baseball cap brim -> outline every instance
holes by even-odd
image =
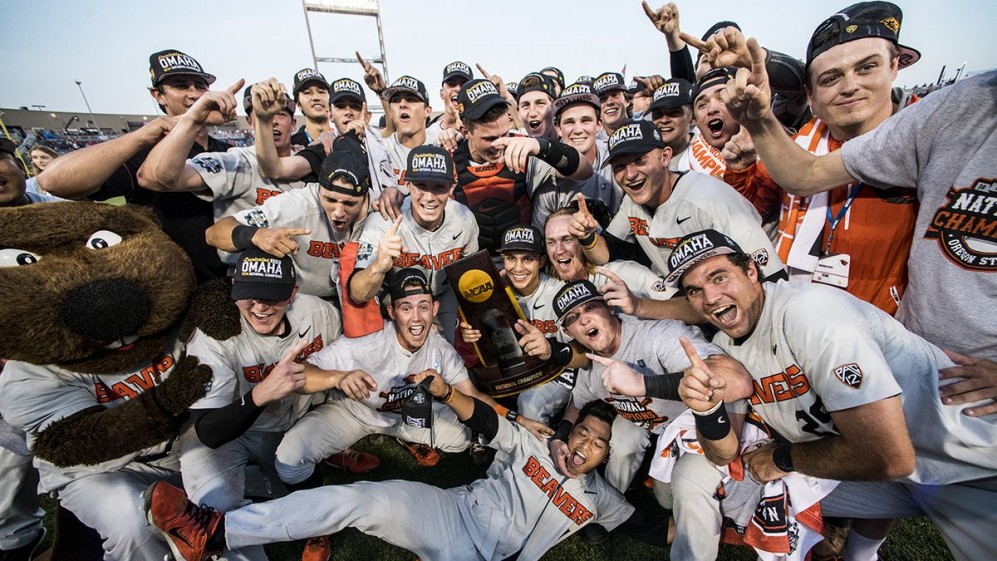
[[[311,84],[318,84],[324,88],[328,89],[329,85],[326,81],[319,77],[314,77],[305,81],[298,85],[298,87],[293,90],[292,94],[295,96],[301,91],[307,88]]]
[[[564,310],[562,315],[557,320],[557,325],[562,325],[565,318],[569,315],[572,310],[585,303],[593,301],[599,301],[606,302],[604,297],[601,293],[597,292],[596,293],[586,297],[584,297],[575,302],[571,307]]]
[[[175,76],[194,76],[203,79],[209,86],[217,80],[216,76],[202,72],[173,72],[165,73],[158,78],[154,83],[154,86],[158,86],[164,79]]]
[[[634,154],[643,155],[657,148],[662,148],[665,146],[652,146],[650,147],[646,144],[640,144],[634,143],[631,145],[618,148],[604,161],[601,167],[604,168],[607,166],[611,165],[612,160],[620,156]]]
[[[685,262],[665,277],[665,283],[670,287],[676,287],[684,274],[689,270],[703,261],[716,256],[737,253],[736,249],[726,246],[718,246],[692,258]]]
[[[900,52],[899,56],[898,69],[903,69],[912,65],[918,61],[921,57],[921,53],[917,50],[908,46],[898,44],[897,46]]]
[[[389,87],[384,90],[382,95],[383,99],[390,101],[391,97],[398,93],[410,93],[415,95],[420,98],[423,102],[428,104],[429,102],[423,94],[417,90],[407,87]]]
[[[425,172],[409,173],[406,171],[404,178],[406,182],[414,182],[437,183],[452,185],[457,182],[454,177],[448,177],[444,174],[440,173],[431,173]]]
[[[591,93],[579,93],[558,97],[553,103],[556,114],[568,106],[575,103],[586,103],[592,105],[598,111],[601,107],[598,96]]]
[[[473,77],[466,73],[461,71],[454,71],[449,73],[444,76],[441,83],[444,83],[452,79],[457,78],[462,79],[466,81],[470,81]]]
[[[510,105],[508,101],[500,97],[494,97],[490,100],[482,100],[480,104],[475,105],[459,115],[462,119],[466,118],[473,121],[478,119],[485,115],[490,109],[499,105],[504,105],[507,109]]]
[[[364,103],[366,100],[352,91],[340,91],[330,95],[330,103],[334,103],[342,99],[352,99],[361,103]]]
[[[290,299],[295,285],[292,283],[289,284],[279,283],[244,281],[235,281],[232,286],[231,297],[234,300],[254,299],[276,301],[285,301]]]

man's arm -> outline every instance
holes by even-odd
[[[205,235],[206,242],[210,245],[219,249],[230,253],[243,250],[248,248],[237,235],[233,236],[238,227],[251,228],[249,240],[252,245],[270,254],[281,258],[287,255],[297,253],[300,247],[293,237],[310,234],[310,229],[290,228],[254,228],[241,224],[233,215],[221,219],[206,230]]]
[[[397,233],[403,219],[400,214],[394,221],[389,229],[383,234],[378,242],[377,253],[374,262],[365,268],[356,270],[349,280],[349,297],[357,306],[374,298],[380,290],[386,276],[392,269],[394,262],[401,254],[404,249],[401,236]]]
[[[87,196],[97,192],[106,181],[131,158],[144,149],[155,145],[175,126],[176,119],[165,117],[158,117],[139,129],[114,139],[74,151],[53,160],[45,170],[37,179],[39,188],[56,196],[67,198],[77,198]]]
[[[307,159],[296,155],[280,157],[277,151],[273,135],[273,121],[276,114],[283,110],[287,94],[285,87],[274,78],[253,85],[251,89],[255,136],[255,149],[261,173],[264,177],[274,180],[298,180],[313,171]]]
[[[376,381],[367,373],[361,370],[344,371],[336,370],[324,370],[305,362],[303,371],[305,378],[304,384],[296,392],[303,394],[312,394],[337,389],[344,392],[349,398],[360,401],[369,397],[371,392],[377,389]]]

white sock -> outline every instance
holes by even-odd
[[[842,553],[842,557],[847,561],[877,561],[878,557],[877,552],[881,545],[885,542],[885,538],[881,539],[868,538],[861,535],[853,530],[849,532],[846,545]]]

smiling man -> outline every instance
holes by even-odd
[[[600,103],[600,117],[605,137],[609,136],[621,125],[630,118],[627,112],[628,103],[626,98],[627,88],[622,74],[613,72],[606,72],[596,77],[592,83],[592,90],[598,98]]]
[[[330,97],[329,84],[322,74],[311,68],[304,68],[296,73],[293,80],[292,96],[297,106],[305,117],[306,121],[291,137],[292,146],[304,147],[318,139],[320,134],[330,130]]]
[[[690,166],[687,154],[691,141],[692,109],[692,85],[686,80],[679,78],[673,78],[666,81],[652,92],[650,105],[648,109],[651,121],[655,124],[662,136],[662,140],[672,151],[673,156],[670,163],[670,169],[674,171],[690,171]]]

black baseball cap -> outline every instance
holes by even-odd
[[[732,66],[726,67],[714,68],[707,72],[698,80],[696,85],[692,92],[693,100],[699,96],[704,91],[717,85],[724,85],[735,77],[738,69]]]
[[[469,65],[461,61],[454,61],[444,67],[443,74],[442,84],[452,79],[457,78],[467,81],[473,79],[473,71]]]
[[[662,148],[666,146],[655,124],[647,120],[641,119],[626,122],[613,132],[608,140],[609,156],[603,166],[609,165],[613,158],[621,155],[632,154],[644,154],[656,148]]]
[[[317,84],[328,90],[329,84],[323,75],[311,68],[305,68],[298,71],[294,76],[293,83],[292,96],[296,98],[299,92],[304,89],[310,84]]]
[[[340,78],[330,84],[330,105],[341,99],[346,98],[353,99],[361,104],[365,102],[365,95],[362,86],[357,82],[348,78]]]
[[[549,71],[555,74],[552,78],[557,82],[559,86],[563,89],[565,85],[565,78],[563,72],[558,68],[553,66],[549,66],[542,69],[539,73],[546,75],[545,73]]]
[[[626,92],[627,88],[622,74],[614,72],[606,72],[596,77],[592,84],[593,92],[600,98],[615,91],[621,91]]]
[[[519,86],[517,94],[519,98],[528,93],[536,91],[540,91],[548,95],[553,101],[555,92],[554,82],[552,78],[543,74],[534,72],[527,75],[519,81]]]
[[[502,242],[498,252],[502,253],[506,251],[518,250],[534,252],[540,255],[545,255],[546,249],[544,243],[544,235],[540,230],[532,226],[524,226],[519,225],[508,228],[503,234]]]
[[[500,95],[493,83],[485,79],[474,79],[464,84],[459,91],[457,99],[458,103],[458,111],[461,119],[468,119],[472,121],[479,119],[492,108],[501,104],[508,108],[508,102]]]
[[[154,88],[167,77],[181,75],[189,75],[202,78],[210,86],[217,78],[213,75],[205,72],[199,63],[192,57],[174,48],[154,53],[149,57],[150,67],[150,76]]]
[[[595,79],[589,75],[580,75],[575,81],[575,83],[582,83],[587,84],[590,86],[592,85]]]
[[[681,78],[672,78],[667,80],[652,93],[652,101],[648,109],[650,110],[669,108],[693,104],[692,84],[686,80]]]
[[[433,293],[423,270],[419,268],[410,267],[401,269],[393,273],[389,282],[389,292],[393,301],[399,299],[414,295],[424,294],[428,294],[432,296]]]
[[[425,103],[429,103],[428,93],[424,84],[420,81],[410,76],[406,75],[398,78],[382,93],[382,98],[389,101],[396,93],[412,93],[416,95]]]
[[[338,150],[334,149],[323,161],[318,181],[321,187],[328,190],[356,196],[364,195],[370,188],[371,183],[367,159],[363,154],[347,150]],[[347,176],[353,187],[349,188],[334,184],[331,180],[337,175]]]
[[[634,80],[630,82],[627,88],[628,92],[633,95],[640,93],[648,93],[647,85],[643,82]]]
[[[451,185],[456,183],[456,173],[454,161],[450,153],[442,148],[430,145],[422,145],[412,149],[409,154],[404,178],[406,182],[416,182],[439,183]]]
[[[899,36],[903,15],[902,10],[896,5],[889,2],[875,1],[854,4],[833,15],[818,26],[814,32],[807,47],[806,64],[807,68],[818,56],[837,45],[858,39],[871,37],[887,39],[900,49],[899,68],[904,68],[917,62],[922,54],[915,49],[899,44]]]
[[[251,115],[253,110],[252,103],[252,94],[251,96],[252,85],[245,87],[243,94],[243,107],[247,115]],[[296,110],[296,104],[294,100],[289,97],[285,97],[285,106],[283,110],[287,111],[292,118]]]
[[[254,299],[276,301],[285,301],[290,299],[296,282],[296,275],[293,261],[290,256],[279,258],[269,254],[253,246],[239,255],[233,274],[233,281],[231,293],[231,298],[235,300]]]
[[[674,248],[668,260],[669,273],[664,280],[668,286],[677,286],[682,276],[692,267],[702,261],[715,256],[729,254],[745,254],[736,242],[726,235],[712,229],[707,229],[689,234],[683,237]]]
[[[568,106],[575,103],[586,103],[591,105],[599,112],[601,105],[598,97],[593,93],[590,85],[585,83],[575,83],[563,89],[559,97],[552,103],[557,116],[561,111]]]
[[[594,300],[605,301],[604,297],[597,289],[594,284],[587,280],[577,280],[565,284],[555,295],[553,299],[552,305],[556,315],[558,324],[562,322],[567,313],[580,304]]]
[[[506,82],[505,85],[510,94],[518,100],[519,94],[519,86],[520,88],[519,82]]]

